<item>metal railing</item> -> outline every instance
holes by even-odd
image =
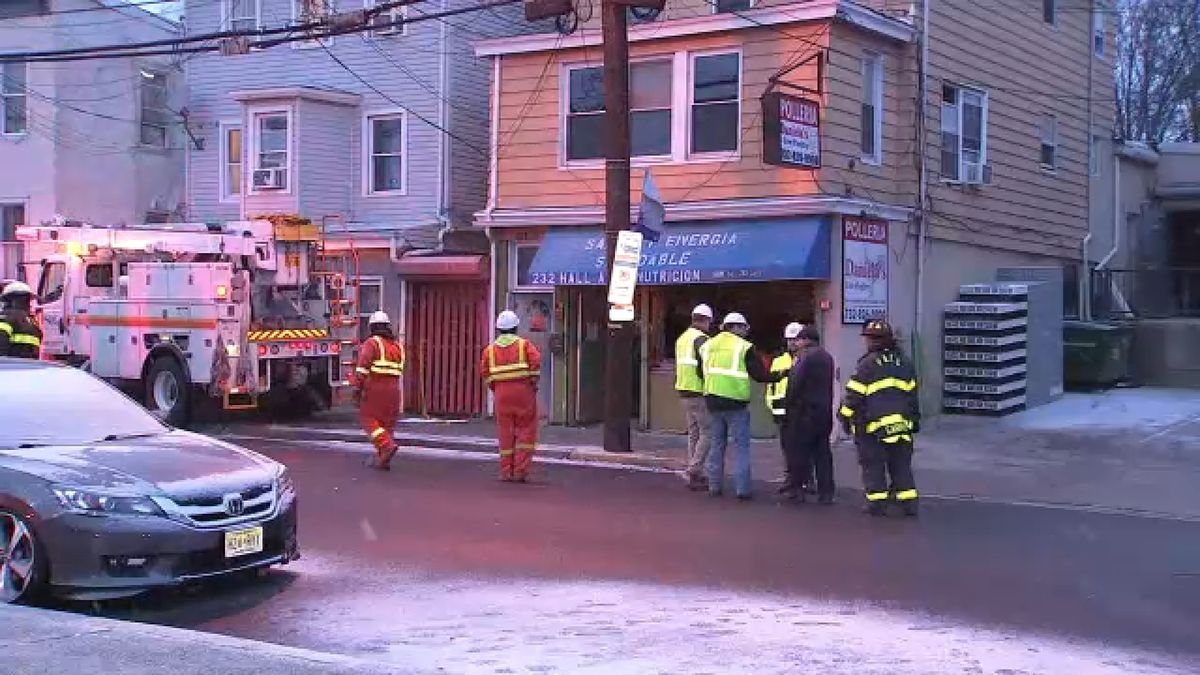
[[[1092,316],[1096,319],[1200,317],[1200,267],[1160,267],[1154,268],[1093,270],[1092,274],[1091,293]]]

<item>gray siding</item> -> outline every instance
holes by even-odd
[[[229,95],[232,91],[301,86],[361,94],[360,107],[336,116],[306,114],[324,106],[304,101],[295,120],[298,173],[293,184],[303,194],[299,206],[303,215],[318,219],[344,200],[343,216],[358,230],[388,231],[437,226],[441,153],[440,104],[447,103],[446,125],[452,133],[487,151],[487,132],[489,64],[472,56],[468,40],[500,33],[493,20],[515,32],[518,24],[489,11],[446,19],[448,45],[441,44],[443,22],[433,19],[410,24],[403,36],[340,36],[326,49],[281,46],[240,56],[201,55],[189,63],[193,131],[205,140],[205,149],[191,153],[191,201],[195,217],[226,219],[237,215],[239,205],[219,203],[219,121],[241,118],[243,106]],[[365,196],[362,183],[362,125],[366,114],[401,110],[407,112],[407,192],[397,196]],[[486,190],[487,158],[450,138],[454,212],[469,213],[480,205]],[[220,30],[221,2],[193,0],[186,7],[190,34]],[[283,25],[292,19],[290,0],[262,0],[262,26]],[[449,80],[470,85],[443,98],[441,87],[440,55],[448,49]],[[414,235],[413,239],[432,241],[429,235]],[[447,7],[469,0],[446,0]],[[342,61],[352,73],[337,63],[330,53]],[[460,198],[468,207],[456,207]],[[430,13],[439,5],[428,3]]]
[[[297,178],[299,211],[317,220],[327,215],[348,214],[352,206],[352,194],[357,181],[346,181],[347,176],[356,174],[352,150],[358,126],[358,116],[355,108],[305,100],[298,103],[297,130],[303,142],[297,144]]]

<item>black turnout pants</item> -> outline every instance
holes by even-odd
[[[864,488],[868,501],[882,501],[892,495],[908,497],[908,493],[915,493],[916,486],[912,468],[913,445],[911,441],[899,441],[895,443],[885,443],[872,436],[862,435],[855,438]]]

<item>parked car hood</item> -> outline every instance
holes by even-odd
[[[237,446],[189,432],[174,430],[155,436],[81,445],[51,445],[22,449],[0,450],[0,466],[35,476],[52,483],[82,487],[103,488],[142,494],[159,491],[173,497],[182,497],[243,489],[248,486],[272,480],[280,465],[267,458]]]

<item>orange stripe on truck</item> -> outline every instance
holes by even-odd
[[[200,319],[168,318],[141,316],[120,317],[92,315],[79,315],[76,319],[77,323],[89,326],[118,327],[159,328],[188,329],[217,329],[219,323],[214,319]]]

